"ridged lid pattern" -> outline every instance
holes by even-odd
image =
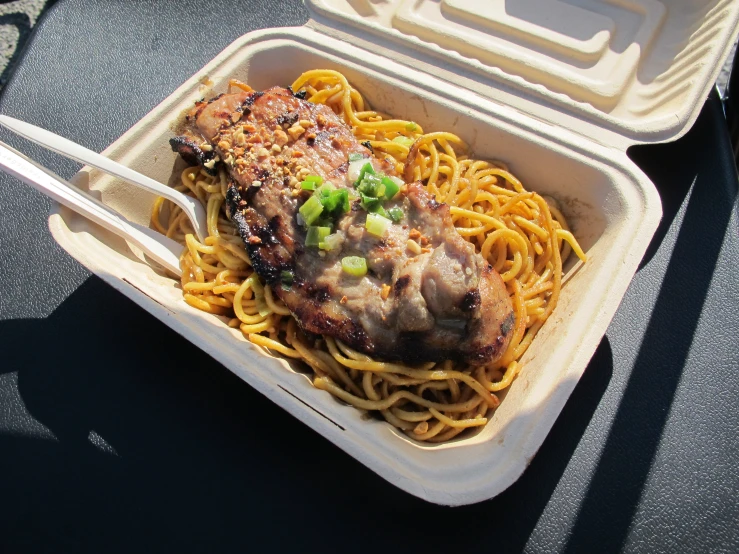
[[[725,0],[305,0],[313,11],[336,22],[388,36],[388,44],[398,41],[441,58],[439,66],[473,69],[480,77],[522,89],[577,117],[600,120],[599,125],[636,138],[659,135],[656,140],[667,140],[680,134],[693,120],[718,73],[720,62],[729,52],[739,19],[739,1]]]

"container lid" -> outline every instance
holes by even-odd
[[[739,1],[722,0],[304,0],[318,21],[361,41],[362,37],[397,58],[493,99],[593,138],[603,128],[628,139],[625,143],[668,141],[679,137],[692,125],[729,52],[739,29]]]

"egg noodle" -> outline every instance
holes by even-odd
[[[467,429],[484,425],[500,401],[496,394],[509,386],[521,369],[519,360],[557,304],[562,280],[562,265],[573,250],[582,261],[586,259],[555,202],[525,189],[503,163],[468,158],[463,140],[449,132],[425,133],[418,123],[390,118],[371,108],[340,72],[314,69],[301,75],[292,85],[293,91],[305,91],[307,101],[329,105],[352,129],[357,140],[370,143],[376,157],[386,157],[406,179],[421,180],[438,201],[448,203],[456,229],[499,272],[512,299],[515,315],[514,333],[505,354],[496,362],[479,368],[450,362],[412,366],[375,360],[330,337],[309,339],[300,329],[291,313],[253,271],[236,227],[227,217],[224,203],[228,179],[224,171],[214,178],[196,166],[184,169],[177,189],[197,197],[207,209],[208,235],[203,244],[197,240],[186,216],[180,209],[159,197],[152,210],[152,225],[162,233],[187,245],[181,257],[183,299],[190,305],[209,313],[230,317],[227,325],[239,329],[248,340],[283,356],[303,361],[313,372],[313,385],[358,408],[375,412],[417,441],[443,442]],[[234,80],[230,86],[250,90],[246,85]]]

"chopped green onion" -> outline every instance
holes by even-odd
[[[364,258],[356,256],[348,256],[341,259],[341,263],[343,271],[348,274],[357,277],[363,277],[367,272],[367,266],[366,261]]]
[[[335,193],[339,191],[334,191],[324,196],[320,196],[320,200],[325,210],[330,213],[336,209],[339,200]]]
[[[334,223],[333,219],[328,215],[324,213],[321,217],[320,217],[314,222],[314,226],[319,227],[325,227],[331,229]]]
[[[301,182],[301,187],[303,190],[314,191],[316,187],[316,182],[312,181],[308,181],[306,180]]]
[[[364,179],[365,175],[370,174],[374,175],[375,171],[371,163],[370,162],[366,162],[360,169],[358,177],[357,182],[361,182]]]
[[[327,212],[331,213],[337,211],[341,214],[348,212],[350,208],[349,201],[349,195],[347,189],[341,189],[339,190],[333,190],[320,196],[320,201]]]
[[[415,142],[413,138],[402,136],[398,136],[393,139],[392,138],[392,142],[400,144],[409,148]]]
[[[377,203],[379,204],[375,206],[369,211],[372,213],[381,215],[383,217],[388,218],[388,215],[381,203]]]
[[[326,197],[330,195],[330,193],[336,190],[336,188],[331,182],[327,182],[323,184],[317,189],[317,193],[321,196],[322,196]]]
[[[281,272],[281,283],[283,287],[288,291],[292,285],[294,281],[294,275],[292,271],[287,271],[285,270]]]
[[[373,212],[380,205],[380,201],[378,198],[370,196],[360,193],[361,201],[361,206],[369,212]]]
[[[417,131],[418,127],[418,125],[414,122],[410,122],[405,126],[406,130],[410,132],[414,132]]]
[[[363,179],[360,180],[357,186],[357,190],[361,193],[363,193],[369,196],[378,197],[382,195],[378,193],[378,189],[382,183],[382,179],[380,176],[373,174],[366,174]]]
[[[322,241],[331,233],[331,227],[324,227],[310,226],[308,230],[305,242],[306,246],[319,246]]]
[[[350,210],[349,191],[346,189],[342,189],[336,192],[339,199],[338,206],[341,210],[341,213],[348,213]]]
[[[394,207],[387,210],[388,215],[392,221],[397,223],[398,222],[404,217],[404,213],[401,208],[397,207]]]
[[[359,160],[365,158],[364,154],[360,153],[352,153],[348,155],[348,161],[351,162]]]
[[[315,184],[320,185],[323,183],[323,179],[321,176],[315,175],[307,175],[304,180],[304,181],[317,183]]]
[[[346,177],[348,183],[354,183],[358,180],[360,172],[362,168],[367,162],[367,158],[360,158],[350,162],[347,171]]]
[[[339,233],[335,233],[327,236],[318,244],[319,248],[323,250],[330,251],[337,249],[341,245],[342,239],[342,235]]]
[[[315,196],[312,196],[300,207],[299,212],[303,219],[306,225],[310,225],[314,223],[322,213],[324,208],[319,198]]]
[[[377,213],[369,213],[367,216],[365,226],[368,232],[369,233],[378,237],[382,237],[391,223],[390,219],[388,219]]]
[[[385,198],[389,200],[393,198],[399,191],[399,187],[397,183],[392,179],[388,177],[382,177],[382,183],[385,187],[384,194]]]

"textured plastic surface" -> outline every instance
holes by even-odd
[[[675,139],[691,126],[720,70],[722,60],[729,54],[739,19],[739,1],[723,0],[305,0],[312,10],[342,28],[349,26],[382,36],[386,45],[401,43],[413,50],[434,55],[451,81],[458,72],[468,70],[496,83],[489,87],[475,78],[465,81],[465,86],[528,112],[540,102],[571,115],[567,120],[558,116],[556,123],[606,142],[613,142],[598,136],[607,127],[637,143]],[[514,87],[520,94],[500,96],[500,85]],[[555,119],[552,114],[542,114],[543,119]],[[524,101],[523,94],[531,95],[532,100]]]
[[[658,223],[661,212],[657,193],[644,175],[620,151],[608,149],[559,127],[542,127],[537,120],[490,102],[481,102],[476,94],[324,35],[308,27],[252,33],[241,38],[188,81],[108,149],[105,154],[157,180],[176,179],[181,163],[167,145],[181,112],[199,98],[224,90],[228,79],[236,76],[258,89],[290,82],[304,70],[317,67],[340,68],[375,107],[422,123],[427,130],[452,128],[467,141],[478,157],[504,159],[527,186],[559,200],[590,260],[572,276],[552,317],[542,329],[523,360],[525,368],[486,427],[477,434],[441,446],[417,444],[383,422],[371,419],[314,387],[301,371],[251,345],[221,320],[185,305],[176,283],[153,270],[134,249],[63,209],[51,216],[50,226],[55,239],[84,265],[215,358],[262,393],[395,485],[429,501],[454,505],[472,503],[496,495],[516,480],[535,454],[585,368],[616,309]],[[153,198],[131,191],[129,186],[93,171],[77,174],[77,182],[98,192],[103,200],[137,222],[147,223]]]

